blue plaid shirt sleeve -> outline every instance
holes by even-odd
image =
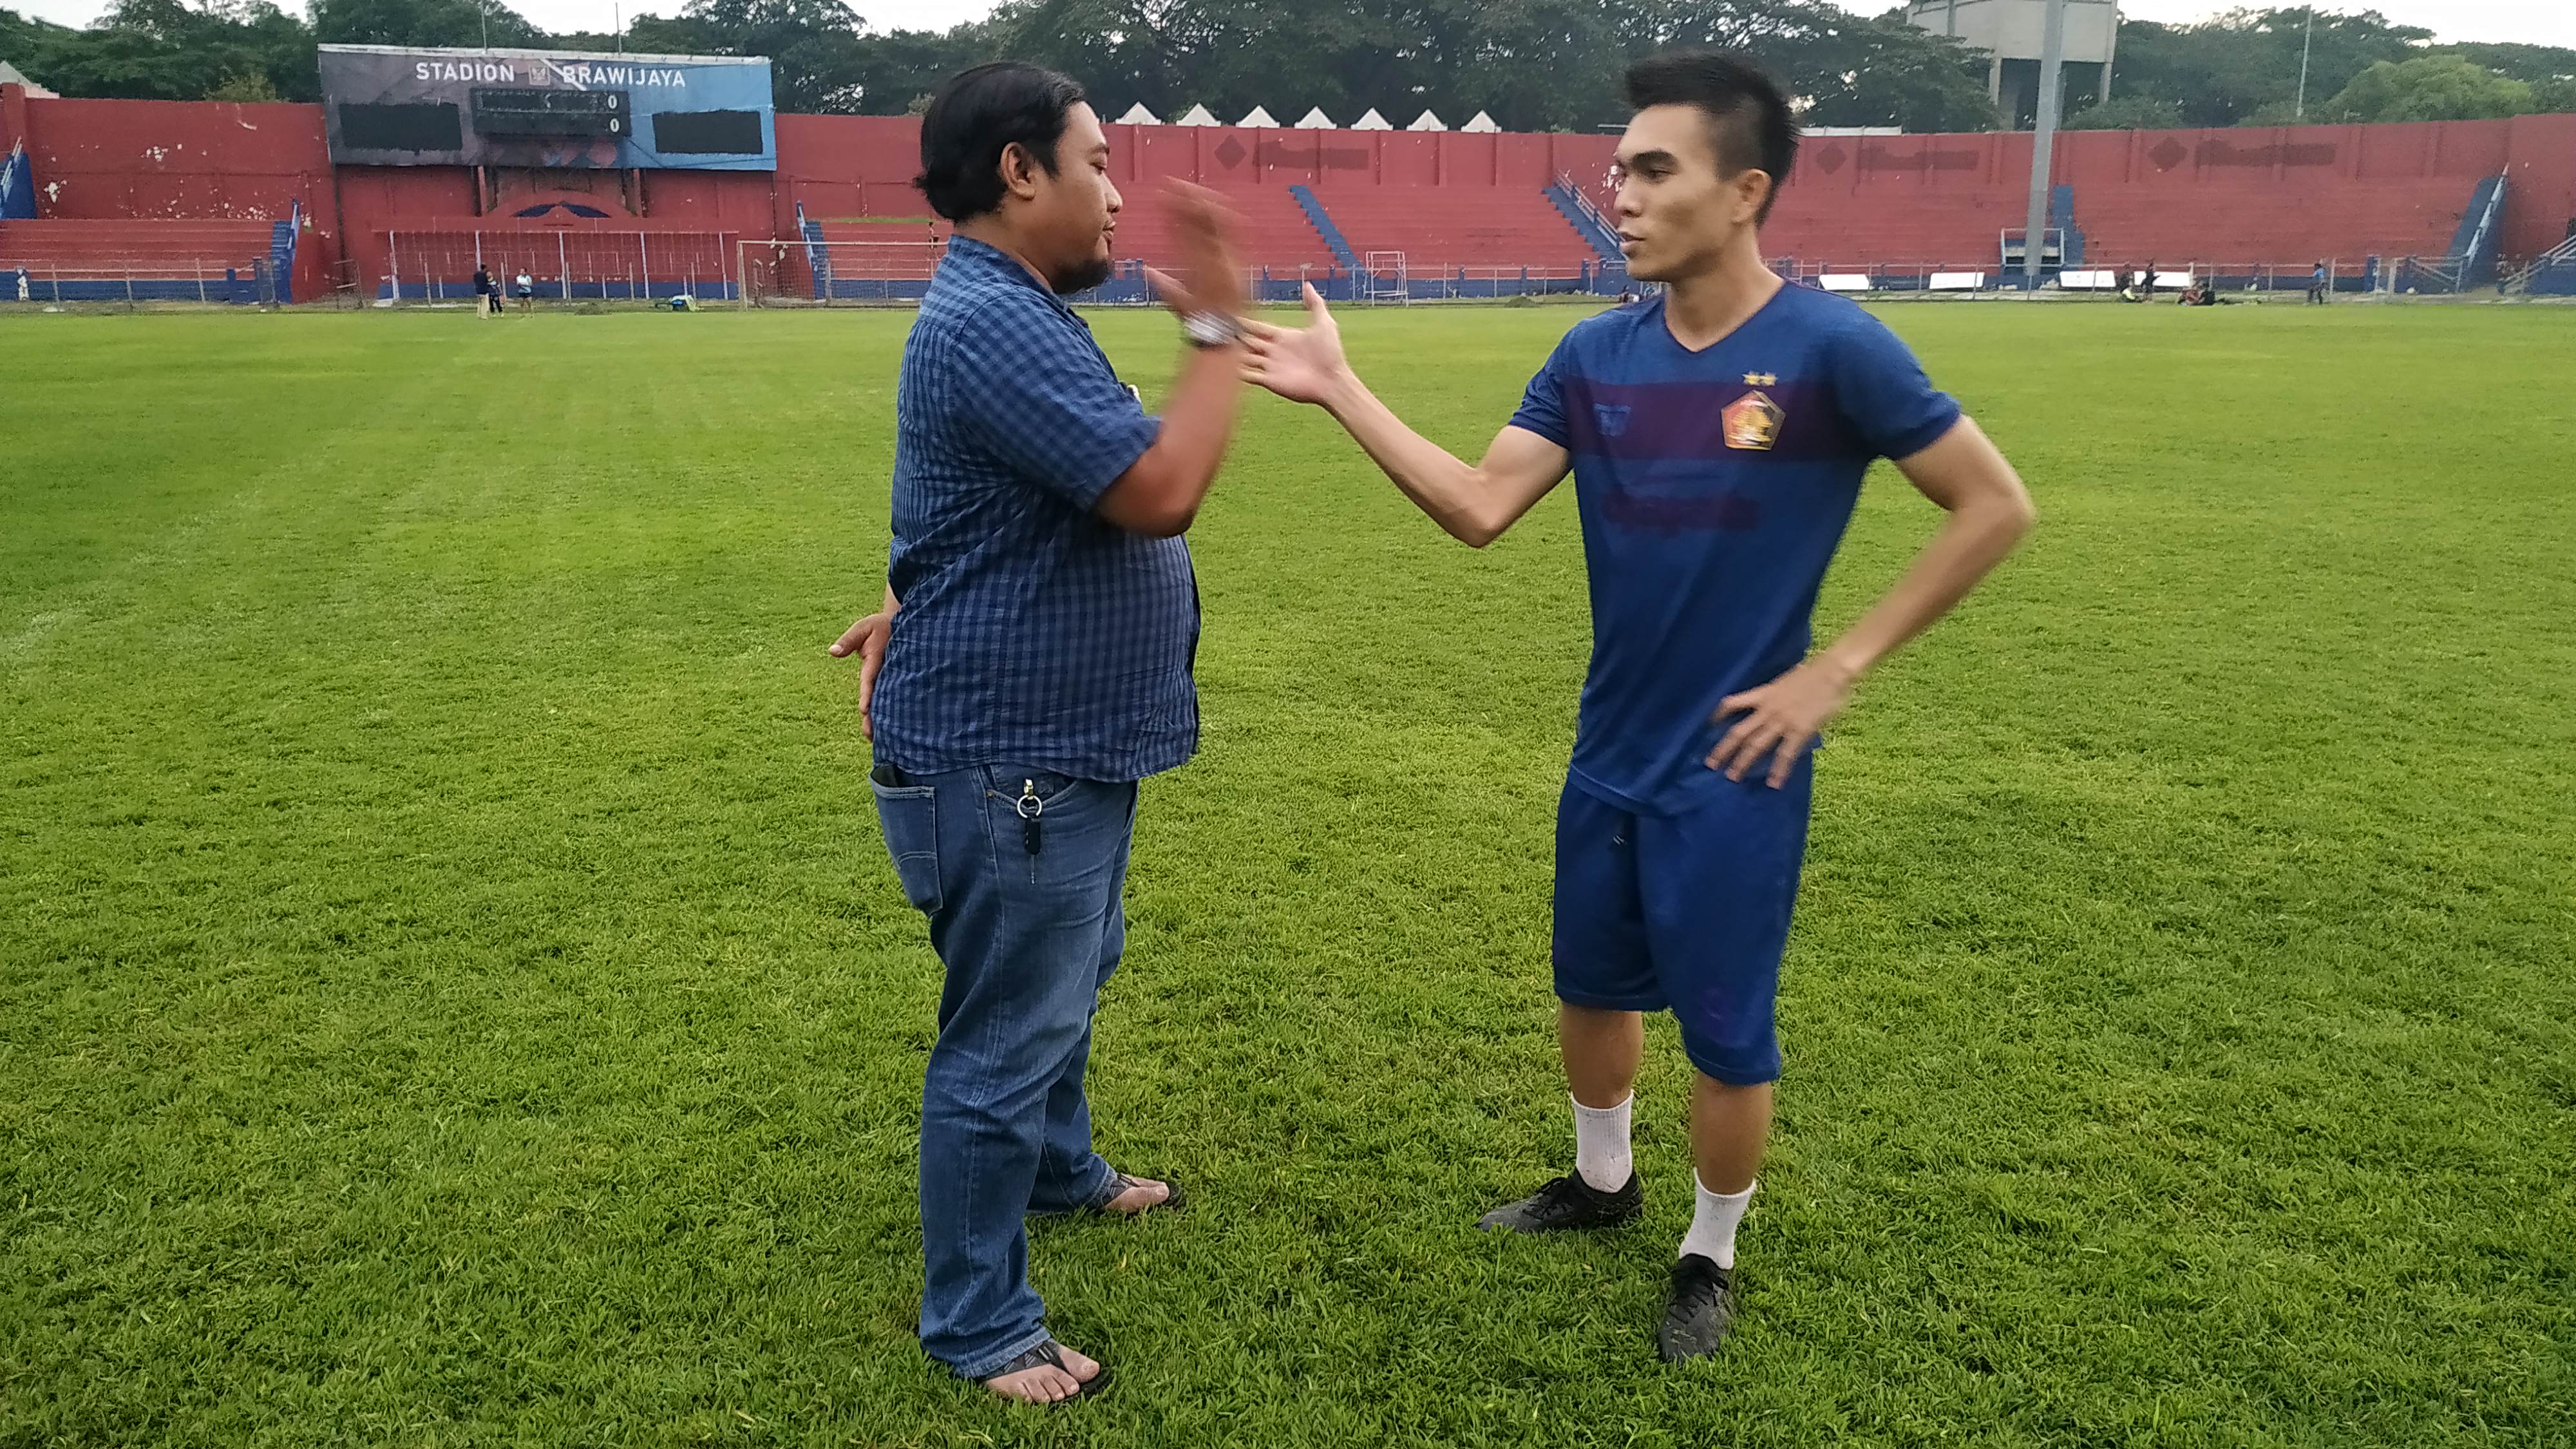
[[[1087,511],[1154,443],[1161,427],[1128,391],[1081,323],[1047,306],[1043,298],[1032,294],[997,296],[958,337],[955,382],[975,404],[967,411],[982,442],[1012,470]]]

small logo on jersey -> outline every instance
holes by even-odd
[[[1760,387],[1776,386],[1779,380],[1775,374],[1763,373],[1748,373],[1743,375],[1743,381],[1747,386]]]
[[[1627,431],[1631,415],[1630,407],[1625,405],[1595,404],[1594,409],[1599,430],[1603,437],[1614,438],[1623,436]]]
[[[1725,445],[1731,449],[1768,451],[1776,443],[1785,414],[1777,403],[1759,390],[1745,395],[1726,407],[1722,412]]]

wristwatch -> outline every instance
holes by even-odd
[[[1205,349],[1232,346],[1240,343],[1246,334],[1239,321],[1232,316],[1222,313],[1201,311],[1183,315],[1182,322],[1184,336],[1191,346]]]

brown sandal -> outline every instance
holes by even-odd
[[[1112,1190],[1095,1211],[1104,1215],[1133,1220],[1158,1211],[1176,1210],[1185,1204],[1184,1194],[1177,1180],[1141,1178],[1117,1171],[1114,1175]],[[1159,1182],[1167,1188],[1167,1197],[1129,1212],[1121,1213],[1109,1209],[1106,1204],[1133,1188],[1149,1182]]]
[[[1110,1370],[1104,1365],[1088,1380],[1082,1379],[1066,1366],[1060,1345],[1049,1339],[1016,1356],[989,1374],[975,1381],[988,1392],[1012,1402],[1032,1403],[1039,1407],[1054,1408],[1097,1395],[1106,1390],[1110,1379]],[[1078,1387],[1074,1393],[1061,1399],[1039,1402],[1002,1394],[992,1387],[994,1380],[1042,1365],[1053,1366],[1076,1378]]]

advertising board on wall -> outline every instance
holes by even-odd
[[[440,49],[323,45],[319,60],[329,154],[338,164],[775,171],[775,109],[768,58],[605,54],[524,50]]]

